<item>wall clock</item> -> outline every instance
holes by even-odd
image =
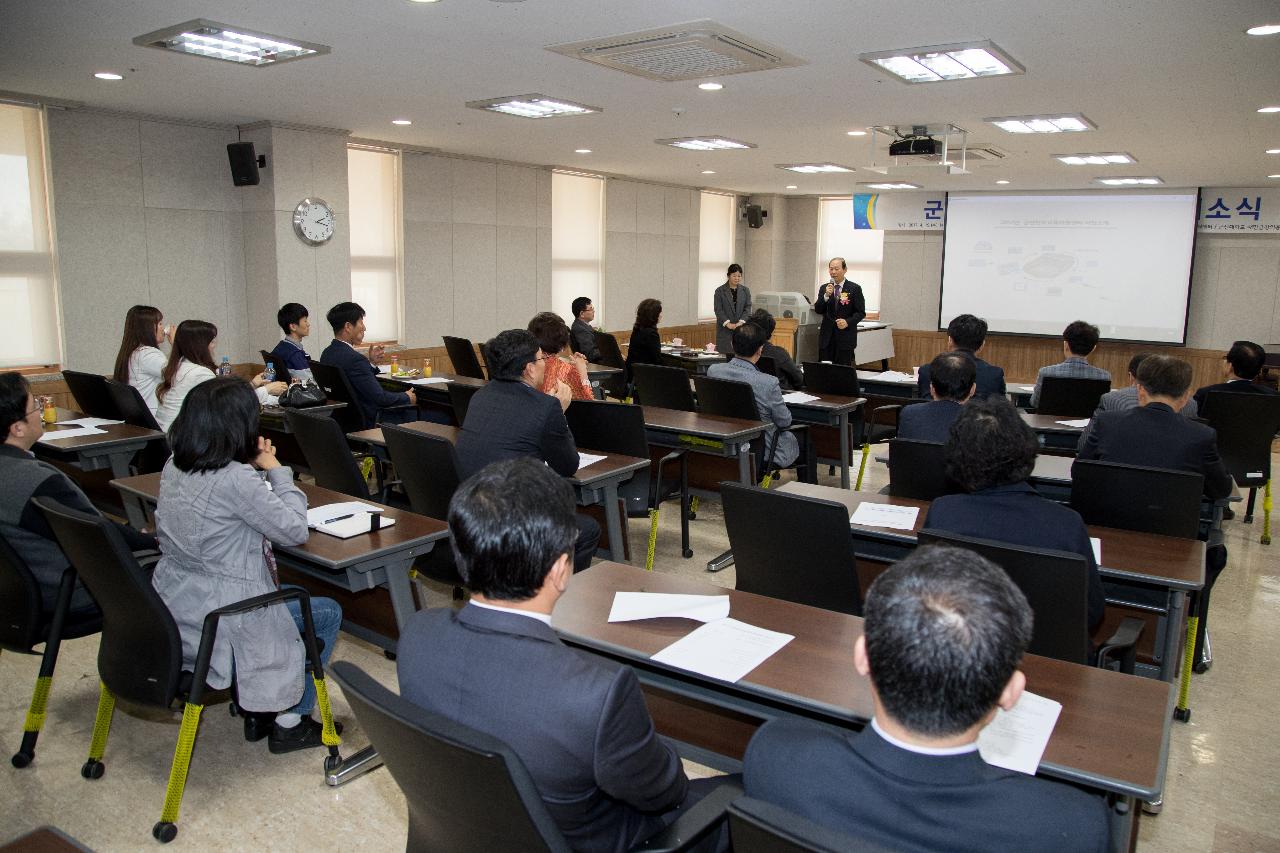
[[[292,221],[295,232],[302,241],[313,246],[322,245],[332,237],[334,230],[334,222],[332,209],[324,200],[317,198],[304,198],[295,208]]]

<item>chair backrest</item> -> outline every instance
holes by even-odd
[[[147,406],[137,388],[126,383],[122,383],[112,379],[106,379],[106,386],[120,419],[131,425],[156,430],[160,428],[152,412]]]
[[[0,648],[26,653],[41,640],[42,595],[38,582],[26,563],[7,541],[0,537]]]
[[[62,375],[71,393],[75,399],[77,408],[86,416],[118,420],[123,419],[117,409],[106,384],[106,377],[98,374],[64,369]]]
[[[330,669],[366,734],[406,797],[409,815],[407,850],[447,850],[453,853],[488,853],[499,850],[569,852],[569,847],[546,808],[529,773],[515,753],[500,740],[417,706],[387,689],[350,662],[338,661]]]
[[[370,498],[368,484],[353,456],[345,435],[338,423],[326,413],[310,415],[303,410],[285,409],[285,416],[288,426],[298,443],[314,478],[316,485],[365,500]]]
[[[860,392],[856,368],[845,365],[828,364],[820,362],[804,362],[803,367],[806,390],[811,393],[821,393],[854,397],[860,396]]]
[[[486,378],[479,361],[476,356],[472,343],[469,339],[447,336],[443,336],[444,343],[455,374],[483,380]]]
[[[447,385],[447,391],[457,425],[462,426],[465,421],[469,404],[473,396],[480,390],[479,386],[466,385],[452,382]]]
[[[1241,485],[1258,486],[1270,479],[1272,439],[1280,428],[1280,394],[1268,394],[1244,392],[1209,391],[1200,414],[1217,432],[1217,447],[1226,467]]]
[[[614,453],[644,458],[649,457],[643,412],[640,407],[621,403],[592,400],[574,400],[564,413],[577,446],[607,453]]]
[[[1037,414],[1054,415],[1071,418],[1081,418],[1090,417],[1096,409],[1101,396],[1109,391],[1111,386],[1110,380],[1051,376],[1045,376],[1042,381],[1036,409]]]
[[[119,699],[154,707],[167,707],[177,694],[182,670],[182,642],[175,621],[113,523],[99,515],[80,512],[44,497],[33,501],[41,509],[60,546],[102,611],[102,634],[98,652],[98,672],[103,683]]]
[[[693,412],[698,410],[689,381],[689,374],[681,368],[646,364],[634,364],[632,368],[632,380],[636,397],[642,405]]]
[[[486,374],[486,378],[492,375],[492,372],[488,364],[488,353],[487,344],[484,342],[480,342],[478,346],[481,364]]]
[[[457,453],[454,443],[444,438],[401,426],[386,424],[382,428],[387,450],[414,512],[440,520],[447,520],[449,503],[461,480]]]
[[[861,615],[862,604],[848,510],[843,504],[725,481],[720,485],[725,522],[736,567],[736,589],[852,615]]]
[[[291,383],[292,377],[286,365],[283,360],[275,356],[269,351],[264,349],[259,351],[265,365],[270,363],[273,367],[275,372],[275,380],[287,383]]]
[[[1081,664],[1087,663],[1090,646],[1088,618],[1088,561],[1078,553],[1018,546],[926,528],[917,534],[918,544],[946,544],[976,552],[1000,566],[1021,590],[1029,603],[1034,617],[1033,637],[1027,650],[1031,653]]]
[[[929,501],[955,491],[946,474],[946,444],[909,439],[894,438],[888,442],[889,458],[889,494],[894,496]]]
[[[757,361],[756,367],[761,372],[771,376],[777,376],[777,367],[775,358],[767,356],[761,356]]]
[[[344,371],[340,368],[313,360],[308,360],[314,381],[325,391],[327,399],[347,404],[342,408],[334,410],[331,415],[345,433],[363,429],[373,425],[365,422],[363,413],[355,398],[354,391]]]
[[[606,366],[625,369],[625,361],[616,337],[607,332],[595,331],[594,335],[597,348],[600,354],[599,363]]]
[[[704,375],[694,376],[698,405],[698,413],[751,420],[759,420],[759,413],[756,407],[751,385],[741,381],[712,378]]]
[[[887,849],[866,841],[820,825],[769,802],[743,796],[734,800],[727,809],[731,846],[734,853],[886,853]]]
[[[1071,505],[1088,524],[1166,535],[1193,538],[1198,534],[1204,477],[1198,473],[1094,460],[1077,460],[1072,464]]]

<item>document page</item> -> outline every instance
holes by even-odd
[[[801,403],[808,402],[820,399],[818,396],[799,391],[793,391],[781,395],[785,403]]]
[[[1100,566],[1102,565],[1102,550],[1100,538],[1090,537],[1090,541],[1096,564]]]
[[[608,458],[604,455],[596,455],[579,452],[579,465],[577,470],[581,470],[595,463]]]
[[[855,510],[850,519],[851,523],[865,526],[891,528],[910,531],[914,529],[919,511],[919,507],[906,507],[868,502],[862,502]]]
[[[792,640],[794,636],[759,628],[728,617],[704,625],[653,655],[651,660],[685,670],[730,682],[737,682]]]
[[[1055,422],[1068,427],[1083,428],[1087,427],[1090,421],[1090,418],[1082,418],[1084,419],[1066,420],[1059,420]]]
[[[309,526],[314,527],[339,520],[341,516],[344,516],[378,510],[376,506],[361,501],[349,501],[335,503],[309,508],[307,512],[307,521]]]
[[[41,442],[52,442],[71,438],[105,434],[106,431],[93,426],[77,426],[67,429],[45,431],[38,440]]]
[[[81,418],[58,421],[58,425],[73,425],[83,427],[97,427],[109,425],[117,425],[125,423],[125,421],[111,419],[91,417],[81,417]]]
[[[913,383],[917,381],[915,376],[909,373],[893,371],[885,371],[874,375],[867,378],[870,380],[874,380],[890,382],[911,382]]]
[[[703,622],[710,622],[728,617],[730,610],[730,597],[726,595],[699,595],[632,592],[616,592],[607,622],[631,621],[654,618],[688,618]]]
[[[998,710],[995,718],[979,733],[978,743],[980,755],[988,764],[1014,771],[1034,775],[1062,709],[1062,704],[1025,690],[1012,711]]]
[[[408,384],[419,386],[437,384],[444,384],[452,381],[446,377],[432,377],[428,377],[408,380]]]

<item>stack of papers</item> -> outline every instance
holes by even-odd
[[[867,381],[910,382],[917,382],[916,377],[912,374],[895,371],[886,371],[867,377]]]
[[[378,515],[378,529],[384,529],[395,525],[395,520],[380,517],[383,509],[363,502],[352,501],[325,505],[308,509],[307,514],[308,526],[321,532],[344,539],[371,532],[372,528],[371,515]]]
[[[995,718],[978,735],[979,754],[987,764],[1034,776],[1062,709],[1062,703],[1025,691],[1011,711],[998,710]]]
[[[406,380],[408,384],[415,385],[421,385],[442,384],[450,382],[451,379],[444,377],[427,377],[422,378]]]
[[[1083,419],[1071,420],[1059,420],[1055,422],[1068,427],[1079,428],[1084,428],[1088,426],[1090,422],[1090,418],[1081,418]]]
[[[820,399],[818,396],[805,393],[801,391],[793,391],[781,395],[785,403],[803,403],[813,401]]]
[[[890,528],[910,531],[914,529],[920,508],[890,505],[864,501],[856,509],[850,518],[850,523],[864,526]]]
[[[727,618],[730,610],[730,599],[728,595],[703,595],[630,592],[617,592],[607,621],[612,622],[632,621],[653,618],[687,618],[705,622]]]
[[[57,430],[45,431],[38,441],[43,442],[51,442],[73,438],[95,435],[103,435],[106,431],[93,426],[74,426],[70,428]]]
[[[84,427],[95,427],[124,424],[126,421],[92,417],[87,417],[65,420],[56,422],[60,425],[74,425]]]

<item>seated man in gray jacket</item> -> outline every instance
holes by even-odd
[[[1139,407],[1137,374],[1141,363],[1153,353],[1141,352],[1131,357],[1128,366],[1127,373],[1130,385],[1109,391],[1101,396],[1094,416],[1102,412],[1130,409]],[[1198,405],[1193,397],[1178,412],[1185,417],[1192,418],[1198,417]]]
[[[766,336],[763,330],[753,322],[747,322],[733,330],[732,341],[735,357],[727,363],[715,364],[708,368],[707,375],[712,378],[744,382],[751,385],[759,420],[773,424],[779,432],[773,432],[768,439],[770,446],[776,441],[777,445],[773,452],[773,466],[779,469],[790,467],[799,455],[798,439],[791,432],[781,432],[792,425],[792,414],[783,400],[778,378],[758,371],[756,364],[763,353]]]

